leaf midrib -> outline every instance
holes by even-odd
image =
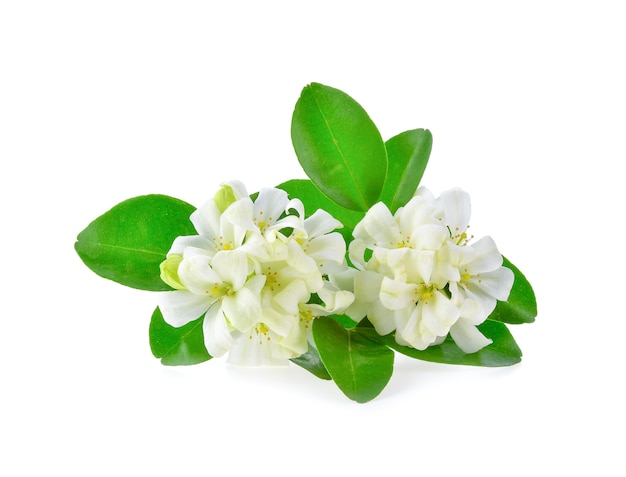
[[[348,172],[349,176],[352,181],[360,199],[364,211],[368,209],[367,201],[363,193],[359,187],[354,173],[352,169],[347,161],[343,152],[339,144],[339,141],[334,134],[329,122],[320,105],[317,99],[315,92],[313,92],[313,98],[318,109],[324,121],[328,131],[330,134],[333,142],[345,167]]]
[[[138,248],[127,247],[118,245],[108,244],[100,242],[95,242],[82,240],[78,240],[77,244],[83,244],[106,248],[136,252],[163,257],[164,253],[155,251]]]

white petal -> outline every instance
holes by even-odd
[[[322,209],[317,209],[311,216],[304,220],[304,225],[309,238],[317,237],[321,235],[326,234],[343,227],[342,223],[337,220],[329,213]]]
[[[241,181],[237,180],[231,180],[221,185],[223,186],[225,185],[231,187],[236,198],[236,199],[240,199],[246,197],[250,197],[245,186]]]
[[[395,310],[407,308],[412,308],[415,306],[417,285],[413,284],[404,283],[385,277],[384,277],[381,283],[379,298],[383,306],[391,310]]]
[[[271,225],[278,220],[285,210],[289,202],[288,195],[286,192],[280,189],[272,188],[263,188],[260,191],[254,203],[254,215],[257,225],[261,222],[265,222],[267,225]]]
[[[284,337],[274,344],[273,354],[276,356],[291,358],[299,356],[308,350],[308,335],[307,331],[308,329],[298,318],[297,320],[290,329],[289,333]]]
[[[354,301],[354,295],[352,292],[345,290],[340,290],[333,287],[330,283],[326,282],[324,287],[318,292],[318,295],[325,305],[326,312],[330,314],[342,312],[344,310]]]
[[[210,296],[210,292],[215,285],[222,283],[222,279],[211,267],[209,263],[209,258],[201,254],[189,255],[189,247],[186,251],[185,257],[179,266],[178,271],[180,281],[184,285],[192,292],[201,295],[208,293]]]
[[[236,343],[240,335],[235,329],[230,328],[226,320],[220,303],[215,303],[207,312],[204,318],[203,325],[204,342],[208,352],[213,357],[217,357],[221,356],[232,348]]]
[[[244,287],[238,291],[233,295],[228,295],[223,298],[222,303],[223,312],[233,327],[238,330],[243,332],[247,331],[262,319],[262,309],[259,295]]]
[[[201,235],[210,240],[214,237],[219,236],[220,215],[221,214],[214,200],[212,199],[204,203],[204,204],[191,214],[190,220],[200,235]]]
[[[298,217],[302,219],[305,217],[304,205],[300,199],[295,198],[293,199],[292,199],[287,203],[285,212],[290,213],[291,213],[291,210],[295,210]]]
[[[359,270],[364,270],[366,266],[365,257],[364,259],[366,249],[367,247],[365,241],[356,237],[355,239],[351,241],[348,247],[349,256],[350,260],[355,267]]]
[[[482,273],[495,270],[502,265],[502,257],[497,248],[495,243],[491,237],[486,236],[470,245],[475,254],[471,261],[465,265],[471,274]]]
[[[466,320],[460,319],[450,328],[450,334],[459,348],[460,348],[466,353],[473,353],[492,343],[492,340],[487,338],[472,324]]]
[[[411,237],[416,229],[421,226],[428,224],[436,224],[437,222],[434,213],[434,208],[423,197],[414,197],[403,207],[399,208],[396,213],[395,217],[399,225],[400,230],[406,238]]]
[[[461,189],[455,188],[442,193],[439,198],[435,200],[435,206],[442,212],[444,224],[450,227],[452,235],[456,235],[465,232],[468,226],[471,213],[471,206],[469,194]]]
[[[247,197],[236,201],[225,210],[222,215],[222,220],[226,220],[236,226],[246,230],[254,231],[258,229],[253,220],[253,202]]]
[[[210,305],[210,300],[205,296],[195,294],[185,290],[177,290],[179,291],[163,292],[158,294],[158,304],[165,322],[175,327],[180,327],[199,318],[206,312]]]
[[[353,236],[364,240],[366,244],[379,246],[389,248],[395,248],[401,241],[398,226],[387,206],[380,202],[370,208],[364,217],[354,228]]]
[[[472,276],[470,283],[470,289],[476,293],[480,293],[488,297],[491,297],[501,301],[506,301],[510,293],[514,280],[514,275],[512,271],[505,267],[501,267],[493,271],[485,273],[482,273],[478,276]]]
[[[299,309],[298,305],[308,302],[310,298],[310,292],[303,280],[296,279],[290,282],[274,295],[274,302],[280,306],[286,313],[297,315],[299,313]]]
[[[419,250],[431,250],[435,251],[441,248],[446,240],[449,239],[450,235],[448,229],[444,226],[440,224],[425,224],[414,228],[410,237],[411,248]]]
[[[423,186],[419,186],[414,195],[416,197],[420,197],[432,204],[435,200],[435,198],[433,194],[427,187]]]
[[[396,340],[399,343],[398,337],[415,349],[424,350],[436,339],[436,335],[423,326],[423,318],[424,306],[419,304],[412,309],[407,319],[400,314],[396,315],[396,323],[397,327],[396,336]]]
[[[455,304],[439,291],[435,291],[432,297],[423,301],[422,319],[425,326],[435,335],[439,336],[446,335],[449,331],[451,326],[458,320],[460,313]]]
[[[215,253],[216,251],[214,243],[206,238],[199,235],[195,235],[191,236],[180,236],[175,239],[167,255],[174,254],[182,255],[187,247],[191,247],[205,250],[209,253]]]
[[[358,301],[368,303],[372,303],[378,300],[382,281],[385,277],[379,273],[368,271],[359,271],[354,277],[354,289],[355,299]]]
[[[241,366],[285,366],[289,364],[288,358],[276,358],[273,353],[271,340],[268,342],[265,335],[261,334],[260,337],[255,331],[248,336],[244,335],[231,350],[228,357],[228,363]]]
[[[369,306],[367,313],[368,320],[373,324],[377,333],[383,336],[390,333],[396,329],[396,325],[395,316],[397,312],[392,311],[386,308],[378,301]],[[349,315],[352,319],[352,315]]]
[[[218,274],[222,282],[226,282],[232,285],[232,289],[236,291],[242,288],[249,273],[247,256],[244,252],[237,250],[232,251],[221,251],[217,253],[213,259],[212,264],[213,271]]]
[[[316,237],[309,241],[308,242],[305,249],[305,253],[310,257],[314,259],[317,264],[323,264],[327,262],[343,263],[345,258],[346,248],[345,242],[343,236],[336,232],[325,235]]]

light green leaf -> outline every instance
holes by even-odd
[[[189,204],[178,199],[162,195],[146,195],[127,200],[117,205],[96,219],[79,234],[75,246],[75,250],[86,265],[100,276],[130,287],[153,291],[172,289],[161,280],[159,265],[164,260],[175,238],[181,235],[197,234],[189,219],[195,208]]]
[[[530,284],[520,270],[516,267],[507,259],[503,256],[503,265],[513,271],[515,278],[508,300],[504,302],[499,301],[495,309],[489,317],[489,319],[511,324],[533,323],[537,314],[537,305],[534,292]]]
[[[312,215],[317,209],[323,209],[329,213],[343,224],[343,228],[338,230],[343,236],[347,244],[353,239],[352,234],[353,230],[356,225],[364,216],[364,212],[359,212],[347,209],[339,205],[321,193],[311,181],[306,179],[295,179],[282,183],[276,187],[287,192],[291,198],[298,198],[303,202],[307,216]]]
[[[378,199],[381,193],[387,170],[387,157],[384,143],[377,128],[364,109],[351,97],[339,90],[317,83],[312,83],[304,88],[296,104],[292,119],[291,134],[294,149],[301,165],[314,184],[329,198],[343,207],[359,211],[367,211]]]
[[[380,338],[372,328],[362,328],[362,332],[387,345],[391,348],[401,353],[414,358],[426,361],[450,364],[495,367],[510,366],[521,361],[522,353],[505,324],[500,322],[488,320],[478,326],[482,333],[494,342],[490,345],[472,354],[465,354],[449,336],[441,345],[432,346],[422,351],[397,344],[392,333]]]
[[[347,330],[331,317],[319,317],[314,320],[312,329],[313,337],[321,359],[328,372],[339,388],[347,397],[358,402],[363,403],[371,400],[380,394],[390,379],[393,371],[394,353],[386,346],[362,334],[358,328]]]
[[[203,318],[195,320],[181,327],[177,328],[170,325],[165,322],[158,307],[153,313],[149,328],[149,333],[150,345],[153,355],[157,358],[161,358],[161,363],[168,366],[189,365],[197,364],[212,359],[205,347],[202,328]]]
[[[320,379],[328,380],[332,379],[322,362],[317,351],[313,346],[309,345],[309,348],[307,352],[296,358],[292,358],[291,361],[308,371]]]
[[[405,205],[414,195],[418,187],[426,167],[432,147],[432,135],[429,130],[417,129],[403,132],[385,142],[388,158],[388,167],[387,176],[380,199],[386,204],[393,214],[400,207]]]

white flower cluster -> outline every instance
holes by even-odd
[[[233,181],[223,186],[215,196],[192,214],[190,218],[199,235],[177,237],[161,267],[161,278],[176,290],[162,293],[159,306],[166,322],[175,327],[180,327],[203,316],[204,341],[208,351],[214,358],[229,353],[229,362],[246,365],[282,364],[308,351],[311,321],[317,316],[344,313],[357,322],[367,317],[381,336],[394,332],[397,343],[421,350],[442,342],[449,334],[465,353],[475,352],[492,342],[476,328],[493,312],[498,300],[507,300],[514,280],[513,271],[502,266],[502,258],[492,238],[485,237],[472,243],[467,233],[470,215],[470,201],[467,192],[454,188],[435,198],[426,188],[420,188],[412,199],[394,214],[381,202],[374,205],[354,229],[348,255],[355,268],[346,265],[346,243],[336,229],[343,225],[324,210],[318,210],[306,219],[302,202],[279,189],[263,188],[253,202],[241,182]]]
[[[483,322],[495,308],[497,300],[507,300],[515,276],[511,270],[502,266],[502,257],[491,237],[485,237],[471,244],[467,232],[470,214],[469,194],[459,189],[449,190],[436,199],[426,188],[420,188],[409,202],[393,215],[382,202],[373,206],[354,230],[354,238],[349,247],[349,258],[358,270],[354,277],[355,302],[346,312],[358,322],[366,315],[379,334],[385,335],[395,330],[395,339],[400,344],[422,350],[433,344],[441,343],[448,334],[465,353],[472,353],[491,343],[475,326]]]
[[[177,237],[161,267],[161,278],[176,290],[161,293],[159,307],[165,321],[172,326],[180,327],[203,316],[204,341],[209,354],[216,357],[229,353],[228,362],[245,365],[270,365],[281,364],[308,351],[310,321],[313,317],[341,312],[354,301],[352,292],[338,289],[328,281],[327,274],[341,272],[347,269],[345,258],[346,246],[343,237],[333,230],[343,225],[325,211],[319,210],[305,219],[303,203],[297,199],[289,200],[286,191],[268,188],[260,191],[255,201],[251,200],[243,184],[233,181],[223,186],[215,196],[192,214],[191,220],[199,235]]]

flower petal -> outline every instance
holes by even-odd
[[[195,294],[185,290],[179,290],[175,291],[158,293],[158,305],[163,317],[164,321],[174,327],[180,327],[199,318],[206,312],[210,305],[210,300],[205,296]]]
[[[382,281],[379,296],[382,305],[391,310],[397,310],[407,308],[411,308],[415,306],[417,286],[414,284],[406,283],[384,277]]]
[[[471,274],[489,272],[495,270],[502,265],[503,261],[501,254],[500,254],[494,241],[490,236],[486,236],[470,245],[471,249],[474,251],[474,255],[471,260],[466,266]]]
[[[247,288],[244,287],[232,295],[226,295],[222,300],[222,304],[223,312],[233,328],[243,332],[247,331],[262,319],[262,309],[260,301],[260,296]]]
[[[353,237],[363,239],[368,246],[379,246],[387,248],[396,248],[401,241],[398,226],[387,206],[381,202],[378,202],[368,210],[364,217],[355,227],[353,233]]]
[[[464,233],[468,227],[471,214],[471,204],[469,194],[461,189],[456,188],[443,192],[434,202],[437,211],[436,215],[442,217],[443,223],[449,227],[453,236]]]
[[[255,331],[251,330],[250,335],[242,337],[230,351],[227,362],[230,364],[250,367],[253,366],[285,366],[289,364],[288,358],[276,358],[273,352],[271,338],[269,342],[264,334],[259,334]]]
[[[229,326],[224,314],[221,304],[218,302],[211,306],[204,317],[203,326],[204,341],[208,352],[213,357],[217,357],[221,356],[230,350],[236,343],[241,334]]]
[[[221,213],[214,200],[212,199],[205,203],[191,214],[190,220],[200,235],[210,240],[214,237],[219,236],[220,218]]]
[[[245,283],[249,272],[247,255],[243,252],[238,250],[232,251],[221,251],[216,254],[212,261],[212,267],[214,272],[218,274],[222,282],[226,282],[232,285],[232,289],[236,291],[240,290]]]
[[[466,320],[460,319],[450,328],[450,335],[454,340],[458,347],[462,349],[466,353],[473,353],[492,343],[492,340],[485,337],[473,324]]]
[[[424,326],[428,328],[434,335],[440,336],[445,335],[449,332],[450,328],[458,319],[460,315],[459,310],[454,303],[439,291],[435,291],[430,299],[423,301],[422,318]]]
[[[304,225],[309,238],[317,237],[326,234],[343,227],[342,223],[337,220],[328,212],[322,209],[318,209],[310,216],[304,220]]]

